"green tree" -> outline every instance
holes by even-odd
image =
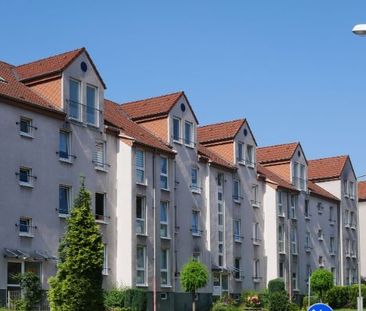
[[[32,272],[28,272],[21,274],[16,274],[15,279],[19,282],[22,293],[22,298],[15,302],[16,310],[23,311],[30,311],[34,310],[36,305],[41,301],[41,284],[38,276]]]
[[[208,279],[208,271],[206,266],[198,261],[194,259],[190,259],[183,267],[180,276],[180,281],[183,288],[186,292],[190,292],[192,295],[192,310],[194,311],[196,310],[195,301],[194,297],[197,290],[198,289],[203,287],[207,285]]]
[[[316,269],[311,275],[310,280],[311,286],[311,290],[317,294],[321,301],[324,301],[327,291],[333,287],[333,275],[330,271],[323,269]]]
[[[48,295],[49,300],[52,311],[99,311],[103,309],[102,271],[103,263],[103,245],[100,231],[91,212],[90,207],[91,198],[89,193],[85,188],[83,178],[81,182],[81,187],[70,216],[67,222],[67,226],[65,234],[60,244],[59,251],[59,261],[56,276],[49,278],[50,289]]]

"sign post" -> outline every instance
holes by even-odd
[[[333,309],[329,306],[325,304],[321,303],[317,303],[309,307],[308,311],[333,311]]]

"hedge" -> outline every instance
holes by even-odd
[[[105,293],[105,297],[104,302],[106,308],[112,310],[120,308],[122,310],[144,311],[146,308],[147,296],[145,291],[141,289],[131,288],[115,288]]]

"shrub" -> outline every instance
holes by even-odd
[[[333,275],[330,271],[323,269],[316,269],[311,275],[311,287],[312,291],[318,295],[321,301],[325,300],[325,295],[327,291],[333,287]]]
[[[289,300],[287,292],[283,290],[284,291],[276,291],[269,294],[269,300],[268,307],[270,311],[287,311],[289,307]]]
[[[247,292],[243,292],[241,296],[241,300],[247,308],[248,307],[262,307],[263,303],[263,294],[260,293],[255,291],[245,291]]]
[[[328,291],[325,297],[325,301],[333,308],[342,308],[346,307],[349,303],[349,287],[345,286],[335,286]]]
[[[348,307],[352,308],[356,308],[357,306],[358,289],[358,285],[356,284],[355,284],[351,286],[348,286],[349,290],[349,298]],[[366,297],[366,285],[361,285],[361,293],[363,297]]]
[[[270,280],[268,284],[268,291],[270,294],[276,292],[280,292],[285,291],[285,284],[283,280],[284,279],[279,278],[275,278],[277,279]]]
[[[291,311],[299,311],[300,309],[300,308],[297,304],[292,302],[292,303],[289,304],[289,306],[288,310]]]
[[[229,304],[226,303],[221,301],[217,301],[216,304],[215,302],[212,308],[212,311],[237,311],[239,310],[236,306]]]
[[[310,306],[314,304],[319,302],[319,297],[315,295],[314,296],[310,296]],[[302,301],[302,307],[307,309],[309,308],[308,301],[308,296],[304,296],[303,300]]]
[[[38,276],[32,272],[28,272],[21,274],[17,274],[15,277],[19,283],[22,291],[22,299],[15,301],[16,310],[23,311],[32,311],[35,307],[41,300],[41,284]]]
[[[111,310],[128,310],[130,309],[136,311],[142,311],[146,309],[146,303],[147,299],[145,290],[134,288],[123,288],[119,289],[115,288],[105,293],[104,300],[105,307]]]

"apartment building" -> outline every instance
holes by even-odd
[[[365,225],[366,217],[366,181],[360,181],[362,182],[358,182],[358,198],[359,220],[359,231],[360,237],[365,236],[366,236],[366,223]],[[360,243],[361,274],[362,278],[366,276],[366,248],[364,244],[365,243]]]
[[[43,290],[48,290],[47,280],[56,270],[58,244],[65,230],[65,224],[82,176],[92,196],[92,210],[101,229],[105,246],[104,287],[129,286],[143,288],[157,295],[149,295],[149,306],[155,301],[159,310],[188,309],[191,297],[180,288],[179,275],[182,267],[191,256],[204,263],[210,271],[210,281],[196,296],[201,308],[209,306],[212,296],[227,294],[237,296],[247,289],[263,289],[272,278],[283,277],[292,295],[305,294],[309,272],[320,266],[333,271],[336,283],[343,284],[343,275],[348,275],[347,282],[353,282],[356,249],[354,191],[354,174],[348,156],[339,172],[327,167],[334,162],[314,166],[315,161],[308,161],[299,143],[257,148],[256,140],[247,120],[243,119],[201,126],[185,93],[179,92],[122,104],[104,98],[106,86],[88,52],[83,48],[15,67],[0,61],[0,163],[2,174],[0,181],[0,207],[5,217],[0,218],[0,248],[4,256],[0,258],[0,304],[20,289],[12,277],[13,272],[34,271],[40,276]],[[343,219],[351,220],[346,227]]]
[[[338,198],[340,201],[339,234],[340,243],[339,247],[340,263],[339,265],[341,269],[340,274],[340,284],[345,285],[356,283],[358,279],[357,258],[358,254],[357,229],[357,203],[358,205],[356,186],[357,188],[357,179],[349,156],[339,156],[327,158],[317,159],[309,161],[309,179]]]

